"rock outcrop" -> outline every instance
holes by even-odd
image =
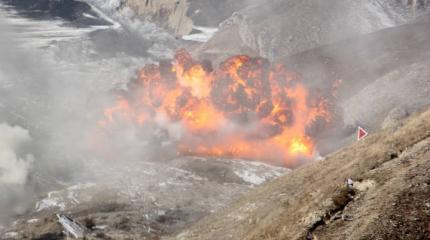
[[[192,30],[193,23],[191,19],[187,15],[189,4],[188,0],[130,0],[126,3],[139,15],[150,18],[153,21],[157,22],[163,26],[173,31],[177,35],[184,35],[190,33]]]
[[[171,30],[177,35],[184,35],[189,34],[192,30],[194,25],[208,27],[218,27],[219,24],[231,16],[234,12],[239,10],[246,6],[251,1],[243,0],[219,0],[215,1],[211,0],[128,0],[126,4],[139,15],[143,17],[147,17],[154,21]]]

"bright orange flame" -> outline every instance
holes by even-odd
[[[232,57],[221,63],[219,68],[215,70],[206,62],[197,62],[192,59],[189,53],[179,49],[173,62],[162,62],[158,65],[147,65],[138,72],[138,79],[129,82],[129,91],[122,95],[115,106],[108,108],[104,111],[106,119],[100,123],[105,127],[116,121],[131,121],[143,127],[158,125],[160,115],[166,117],[168,123],[180,123],[184,131],[176,145],[178,154],[189,155],[218,156],[264,160],[275,162],[281,160],[287,165],[294,165],[299,158],[312,158],[316,151],[315,144],[307,132],[314,123],[321,120],[327,122],[331,119],[328,99],[312,94],[299,80],[299,76],[286,70],[282,65],[271,66],[267,60],[260,58],[251,58],[243,55]]]
[[[201,65],[193,65],[188,71],[184,71],[184,69],[180,67],[177,68],[177,77],[181,86],[183,87],[187,87],[191,89],[191,94],[196,97],[201,98],[205,98],[209,96],[211,89],[210,87],[211,83],[210,75],[208,75]]]
[[[182,114],[184,123],[185,123],[187,128],[193,132],[198,134],[199,131],[216,131],[220,126],[224,125],[224,119],[223,115],[212,106],[209,102],[205,101],[197,101],[199,102],[194,102],[189,105],[183,109]]]
[[[306,143],[301,139],[296,138],[291,141],[291,143],[289,151],[294,154],[309,154],[310,152],[310,150]]]

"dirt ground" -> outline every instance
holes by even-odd
[[[430,110],[412,117],[396,126],[371,135],[364,140],[331,155],[324,160],[300,168],[283,177],[257,189],[233,204],[228,208],[201,221],[190,229],[171,238],[181,240],[196,239],[200,240],[235,239],[249,240],[254,239],[302,239],[317,240],[354,239],[358,240],[373,239],[430,239],[430,163]],[[353,187],[347,189],[346,181],[349,177],[354,181]]]
[[[62,228],[55,214],[65,214],[88,228],[86,239],[158,239],[163,236],[178,233],[194,224],[204,217],[225,207],[230,203],[255,187],[288,172],[288,169],[246,161],[209,158],[179,157],[166,162],[147,162],[143,161],[128,163],[121,163],[110,165],[101,161],[101,165],[94,163],[94,173],[92,182],[62,187],[42,196],[33,210],[21,216],[17,216],[17,221],[9,227],[0,230],[0,239],[31,239],[36,240],[65,239]]]

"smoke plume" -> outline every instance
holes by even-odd
[[[29,146],[32,141],[32,139],[28,131],[18,126],[9,126],[8,124],[2,123],[0,126],[0,178],[0,221],[9,218],[11,214],[21,214],[25,210],[27,205],[29,202],[24,200],[29,192],[27,188],[27,181],[29,172],[34,161],[34,157],[29,151]],[[15,201],[19,199],[21,201]]]
[[[10,184],[21,185],[25,184],[28,171],[32,162],[33,162],[34,158],[31,154],[25,153],[24,149],[27,144],[31,143],[32,140],[30,136],[28,131],[18,126],[12,127],[4,123],[0,124],[0,131],[2,134],[0,137],[0,185],[8,185]]]

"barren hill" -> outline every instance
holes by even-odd
[[[430,110],[417,115],[394,127],[370,136],[366,139],[329,156],[324,160],[300,168],[254,191],[221,212],[207,218],[197,224],[189,230],[177,235],[175,239],[199,240],[236,239],[250,240],[265,239],[331,239],[430,239],[430,175]],[[347,189],[345,181],[349,178],[353,180],[353,187]]]
[[[356,126],[360,125],[370,130],[376,130],[380,128],[383,121],[393,108],[401,108],[408,112],[419,110],[430,103],[430,74],[428,67],[430,36],[427,30],[430,25],[430,14],[426,14],[411,22],[401,26],[386,29],[372,33],[326,45],[283,58],[282,61],[290,68],[300,72],[304,82],[325,91],[330,91],[333,81],[342,80],[339,91],[339,104],[344,130],[348,132],[348,128],[352,126],[350,134],[354,132]],[[339,135],[321,140],[321,151],[330,152],[339,147]],[[337,123],[335,128],[342,129],[342,123]]]
[[[271,59],[276,59],[286,55],[294,54],[343,39],[349,38],[405,23],[411,18],[411,11],[398,1],[378,0],[374,1],[362,0],[357,1],[343,0],[313,1],[315,0],[291,1],[268,0],[270,1],[255,1],[234,14],[220,25],[220,30],[205,44],[199,47],[196,53],[204,58],[216,57],[243,53],[259,55]]]

